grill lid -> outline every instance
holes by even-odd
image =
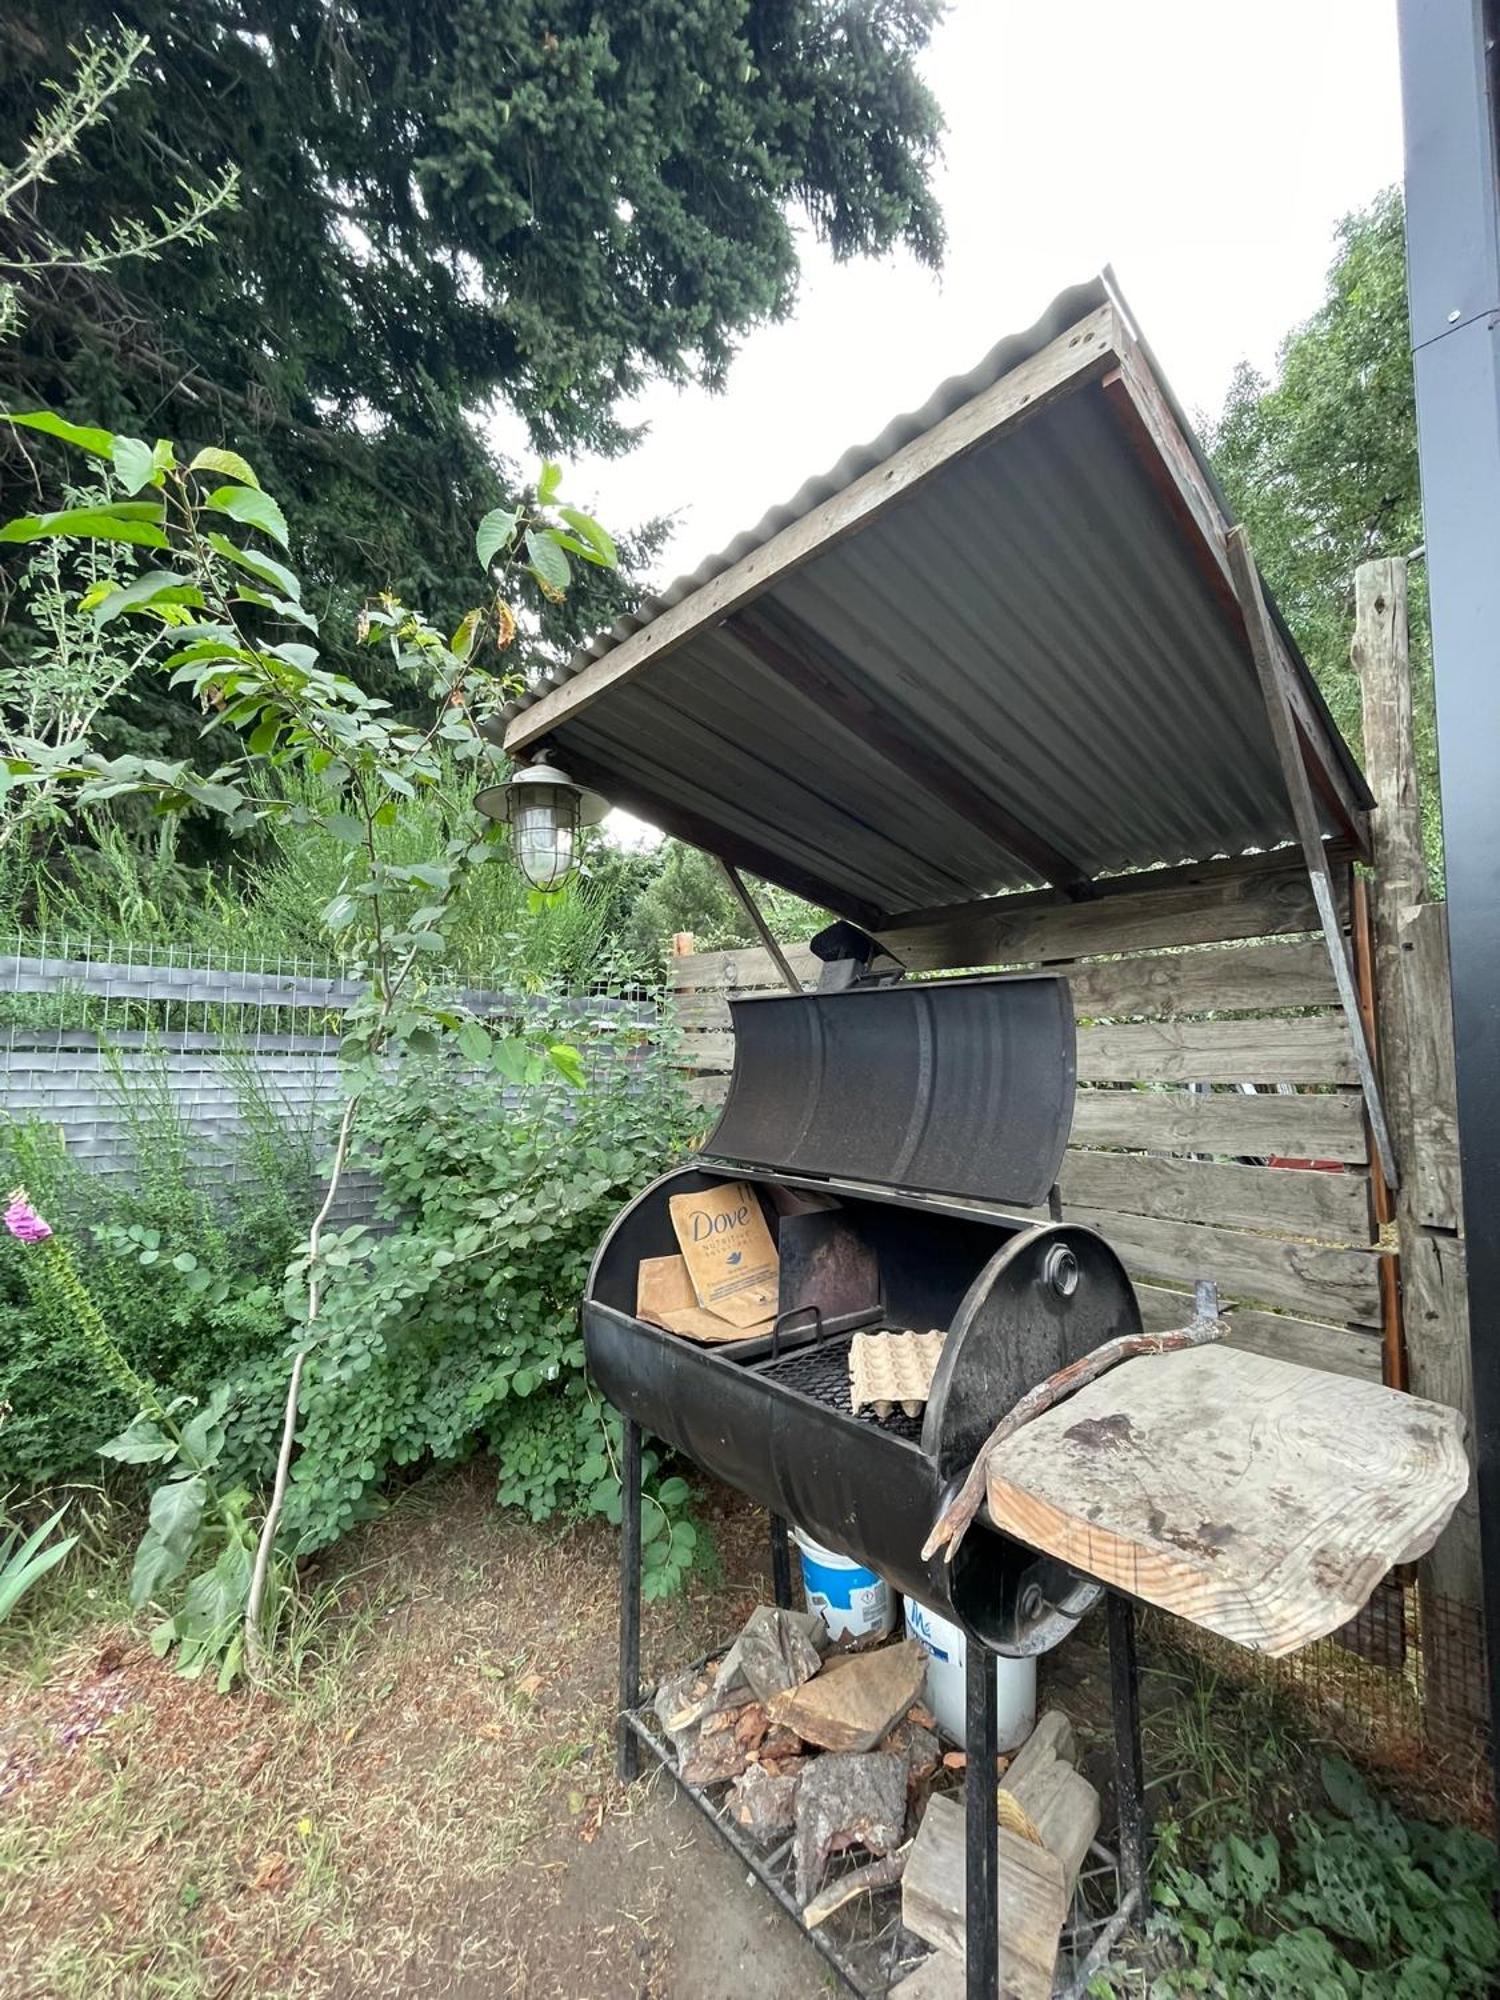
[[[704,1151],[715,1161],[788,1173],[845,1178],[883,1187],[1029,1206],[1043,1202],[1055,1180],[1072,1122],[1076,1074],[1075,1028],[1067,982],[1052,974],[936,981],[731,1001],[736,1058],[722,1115]]]

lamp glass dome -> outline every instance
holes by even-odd
[[[511,793],[509,801],[513,852],[522,871],[533,885],[546,892],[560,887],[572,871],[576,859],[579,822],[579,796],[574,786],[531,785]]]
[[[540,762],[518,769],[507,783],[479,792],[476,807],[490,817],[506,819],[511,826],[513,855],[529,881],[544,892],[557,889],[567,880],[578,860],[580,826],[598,823],[608,808],[605,799],[580,787],[559,768]]]

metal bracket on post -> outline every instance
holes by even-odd
[[[1350,954],[1341,929],[1317,808],[1282,675],[1277,645],[1243,527],[1235,526],[1226,535],[1227,554],[1298,836],[1302,847],[1342,1009],[1350,1033],[1358,1075],[1377,1157],[1389,1188],[1398,1186],[1398,1169],[1370,1044],[1365,1033]]]
[[[799,995],[805,990],[794,972],[781,945],[772,932],[755,900],[735,867],[719,855],[717,860],[732,892],[748,917],[790,991]]]

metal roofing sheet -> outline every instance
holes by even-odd
[[[892,914],[1036,884],[1042,875],[1018,859],[985,806],[1024,824],[1085,876],[1279,845],[1295,832],[1246,637],[1218,596],[1159,479],[1126,437],[1097,380],[1084,380],[1052,403],[943,464],[907,493],[794,567],[769,568],[753,605],[831,656],[854,705],[840,710],[787,683],[729,622],[706,622],[546,730],[557,756],[635,810],[678,828],[851,915]],[[1103,281],[1062,294],[1039,322],[834,469],[578,655],[550,684],[562,687],[754,552],[918,439],[1109,300]],[[858,716],[878,717],[920,748],[927,781],[868,737]],[[1315,714],[1327,718],[1305,667],[1288,647]],[[1330,742],[1361,796],[1363,784],[1329,723]],[[933,759],[954,774],[958,792],[931,784]],[[546,686],[508,711],[521,716]]]

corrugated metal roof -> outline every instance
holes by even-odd
[[[1124,430],[1095,375],[933,470],[921,483],[789,568],[768,563],[764,581],[736,601],[788,631],[841,677],[837,703],[788,683],[730,617],[714,616],[545,729],[556,756],[630,808],[851,915],[892,914],[1037,884],[1044,872],[1017,857],[1009,830],[1018,822],[1085,876],[1279,845],[1295,831],[1245,635],[1225,609],[1159,474]],[[1103,279],[1063,293],[1030,331],[1000,343],[972,374],[946,382],[921,410],[904,417],[590,646],[506,712],[513,721],[556,687],[568,687],[664,614],[697,593],[913,444],[1112,299]],[[1357,796],[1368,796],[1293,645],[1289,663]],[[907,760],[892,754],[892,731],[914,747]]]

